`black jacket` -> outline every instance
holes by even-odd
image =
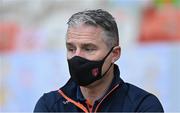
[[[66,83],[67,84],[58,90],[47,93],[46,93],[40,98],[35,107],[34,112],[86,112],[163,112],[163,108],[160,102],[157,97],[135,86],[128,83],[125,83],[120,77],[119,67],[116,64],[114,67],[114,77],[110,87],[106,94],[100,99],[96,101],[92,108],[92,111],[90,111],[88,105],[87,105],[78,85],[71,79]]]

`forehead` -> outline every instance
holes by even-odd
[[[103,32],[101,28],[99,27],[92,26],[88,25],[76,25],[78,26],[69,27],[67,31],[67,39],[78,39],[93,40],[102,39],[102,32]]]

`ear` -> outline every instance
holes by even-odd
[[[113,48],[112,55],[112,61],[110,62],[114,63],[115,62],[120,58],[121,54],[121,47],[119,46],[117,46]]]

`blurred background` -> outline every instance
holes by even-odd
[[[73,13],[87,9],[94,9],[101,8],[110,12],[115,18],[118,25],[120,37],[120,44],[122,48],[122,54],[120,59],[116,62],[120,67],[122,80],[134,84],[156,95],[161,101],[166,112],[180,112],[180,31],[180,0],[0,0],[0,112],[29,112],[33,111],[36,102],[43,93],[58,89],[66,83],[70,76],[69,75],[66,58],[65,37],[67,26],[67,20]]]

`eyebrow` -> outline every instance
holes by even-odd
[[[83,46],[81,47],[97,47],[95,44],[91,43],[86,43],[81,45]]]
[[[69,46],[73,46],[73,44],[68,42],[66,42],[66,45]]]
[[[91,43],[84,43],[80,45],[82,46],[80,47],[89,47],[87,46],[92,47],[97,47],[95,44]],[[67,41],[66,46],[74,46],[74,44],[69,42],[68,43]]]

